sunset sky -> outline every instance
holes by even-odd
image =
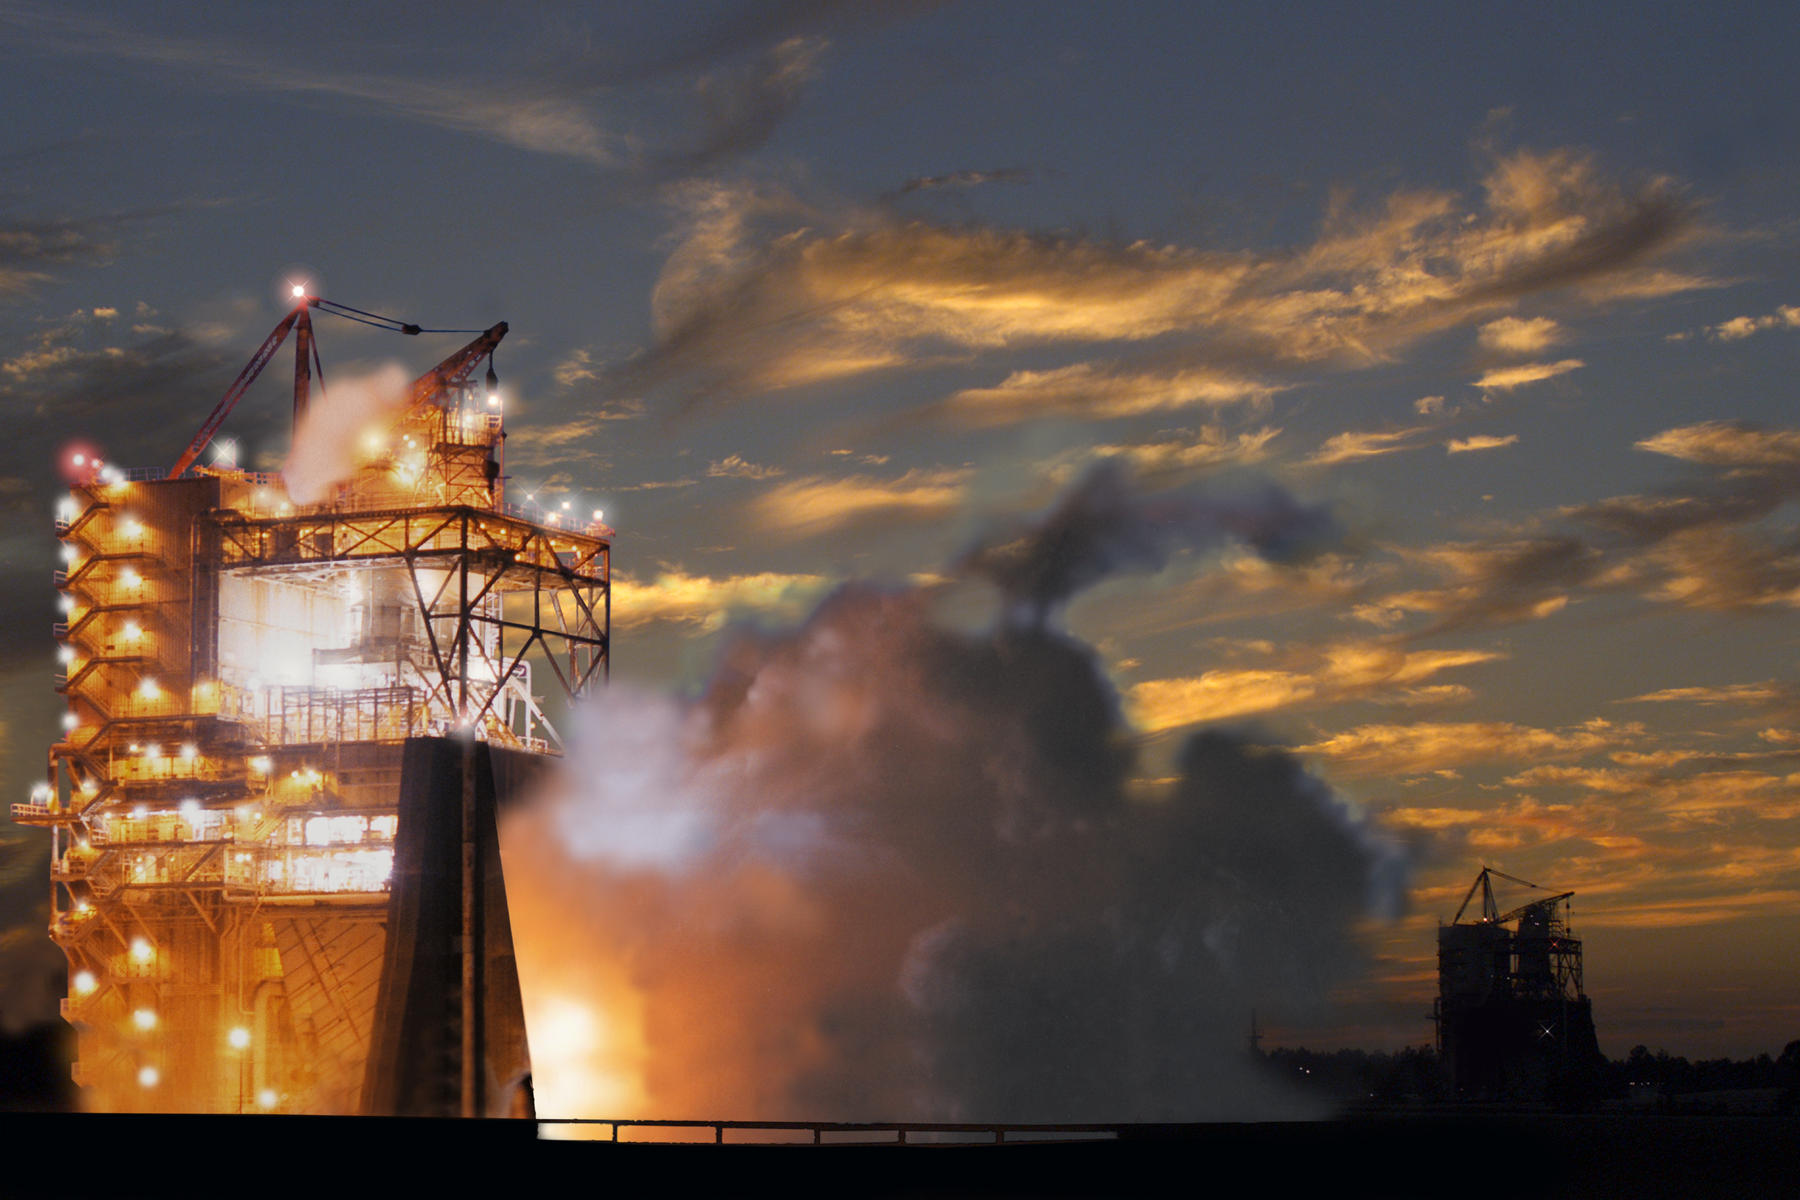
[[[841,583],[937,581],[985,531],[1042,512],[1097,459],[1124,463],[1140,488],[1252,489],[1269,480],[1331,513],[1338,534],[1304,561],[1280,565],[1234,545],[1095,586],[1056,618],[1093,649],[1138,732],[1139,777],[1163,778],[1187,734],[1221,725],[1289,749],[1408,848],[1413,866],[1406,913],[1367,927],[1372,968],[1305,1023],[1269,1016],[1272,1043],[1387,1048],[1430,1041],[1435,934],[1482,865],[1572,891],[1602,1050],[1618,1058],[1639,1042],[1695,1057],[1773,1053],[1800,1034],[1800,410],[1800,111],[1792,101],[1795,16],[1788,6],[1241,6],[788,1],[768,4],[432,5],[404,15],[381,6],[0,5],[0,402],[12,418],[13,456],[0,474],[5,795],[24,801],[61,713],[51,682],[54,453],[79,435],[123,465],[168,466],[283,310],[287,285],[433,327],[512,326],[496,360],[508,397],[508,488],[605,514],[616,535],[615,682],[691,694],[734,622],[790,626]],[[45,835],[0,829],[0,1007],[9,1023],[51,1017]],[[397,359],[421,371],[464,339],[403,339],[317,316],[326,381]],[[277,468],[287,445],[282,359],[228,424],[247,461]],[[943,619],[980,623],[993,601],[969,587]]]

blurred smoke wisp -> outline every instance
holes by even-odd
[[[1153,566],[1179,541],[1237,539],[1279,555],[1323,532],[1327,518],[1276,491],[1216,504],[1195,496],[1137,496],[1119,475],[1084,479],[1044,522],[994,551],[973,550],[963,563],[1033,609],[1035,619],[984,633],[955,632],[934,621],[930,591],[846,584],[794,630],[736,632],[701,695],[685,701],[613,687],[587,704],[566,767],[539,799],[508,816],[501,839],[542,1115],[1021,1121],[1159,1120],[1274,1117],[1300,1112],[1251,1069],[1241,1042],[1251,1004],[1302,1006],[1360,969],[1356,921],[1395,908],[1406,865],[1392,842],[1289,754],[1219,730],[1193,735],[1180,752],[1178,778],[1142,786],[1135,739],[1091,647],[1043,621],[1046,611],[1112,570]]]
[[[298,504],[314,504],[328,497],[333,485],[354,475],[368,440],[382,441],[410,397],[408,375],[399,365],[389,363],[372,372],[335,381],[330,389],[321,392],[299,418],[290,452],[281,472],[290,498]]]
[[[1008,600],[1009,620],[1037,627],[1078,592],[1110,576],[1127,571],[1159,571],[1177,550],[1206,550],[1234,540],[1276,563],[1301,560],[1336,536],[1336,525],[1325,509],[1305,505],[1270,482],[1234,494],[1192,486],[1143,495],[1116,462],[1103,459],[1069,488],[1048,513],[1021,529],[993,537],[965,552],[959,563],[963,571],[990,579]]]

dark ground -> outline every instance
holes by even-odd
[[[1701,1110],[1588,1113],[1431,1108],[1418,1102],[1329,1122],[1121,1126],[1119,1141],[990,1145],[833,1146],[620,1144],[539,1140],[533,1122],[362,1118],[84,1115],[65,1111],[76,1099],[67,1074],[69,1031],[59,1024],[0,1038],[0,1129],[11,1152],[0,1172],[0,1196],[192,1196],[200,1179],[252,1181],[255,1196],[352,1196],[437,1187],[458,1195],[478,1186],[573,1198],[623,1187],[632,1195],[663,1188],[708,1195],[745,1195],[772,1189],[784,1196],[1122,1196],[1201,1192],[1270,1196],[1568,1200],[1712,1197],[1800,1197],[1800,1116],[1735,1116]],[[1383,1090],[1365,1071],[1344,1076],[1347,1097]],[[1332,1077],[1323,1058],[1312,1067],[1326,1083]]]
[[[0,1118],[11,1152],[0,1187],[5,1196],[105,1194],[115,1196],[191,1195],[208,1181],[237,1180],[257,1196],[349,1196],[438,1187],[459,1195],[480,1187],[567,1197],[613,1192],[741,1195],[772,1191],[781,1196],[1115,1196],[1210,1192],[1281,1197],[1619,1198],[1800,1196],[1800,1121],[1776,1117],[1480,1115],[1366,1117],[1318,1123],[1122,1127],[1119,1141],[1055,1144],[867,1146],[672,1145],[539,1141],[530,1122],[282,1117],[173,1117],[16,1113]]]

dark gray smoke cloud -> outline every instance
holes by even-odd
[[[1209,549],[1234,540],[1273,561],[1285,562],[1306,556],[1337,536],[1337,525],[1325,508],[1305,505],[1277,486],[1267,482],[1231,494],[1198,486],[1145,494],[1136,490],[1118,464],[1109,460],[1094,465],[1043,517],[1024,527],[998,533],[966,552],[958,564],[966,571],[991,580],[1006,597],[1012,618],[1036,625],[1080,591],[1116,573],[1159,571],[1176,551]]]
[[[1400,852],[1289,754],[1216,730],[1188,742],[1176,781],[1136,783],[1137,750],[1114,691],[1087,644],[1039,625],[970,635],[937,625],[929,592],[849,584],[794,630],[737,633],[702,694],[688,701],[610,690],[589,706],[569,767],[553,793],[502,831],[541,1112],[549,1114],[1062,1121],[1276,1116],[1298,1112],[1251,1069],[1242,1042],[1252,1005],[1304,1011],[1361,964],[1355,922],[1394,907],[1403,882]],[[1101,559],[1110,524],[1087,531],[1083,560]]]

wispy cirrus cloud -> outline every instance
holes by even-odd
[[[1265,426],[1232,433],[1217,425],[1203,425],[1197,429],[1168,431],[1143,442],[1101,444],[1089,448],[1082,456],[1117,457],[1131,460],[1141,477],[1213,467],[1229,463],[1244,464],[1258,462],[1267,457],[1269,444],[1282,432],[1278,427]]]
[[[1351,615],[1382,628],[1397,628],[1418,613],[1434,618],[1417,635],[1476,625],[1504,624],[1545,618],[1594,593],[1634,593],[1656,604],[1723,612],[1800,607],[1800,530],[1779,517],[1800,494],[1800,431],[1758,428],[1741,422],[1714,421],[1668,429],[1635,443],[1638,448],[1699,465],[1705,472],[1654,492],[1614,496],[1532,515],[1488,539],[1392,550],[1403,563],[1437,579],[1361,600]],[[1495,448],[1511,441],[1476,438],[1448,444],[1446,450]]]
[[[720,478],[739,478],[757,480],[775,478],[786,474],[785,469],[777,466],[754,463],[746,460],[739,454],[733,453],[720,460],[710,462],[706,471],[707,477]]]
[[[1718,324],[1704,327],[1698,331],[1698,335],[1714,341],[1739,341],[1770,330],[1800,329],[1800,305],[1782,305],[1769,313],[1758,316],[1742,315]],[[1684,341],[1697,335],[1693,332],[1684,332],[1668,335],[1667,341]]]
[[[11,219],[0,220],[0,298],[17,297],[52,278],[52,268],[101,263],[113,256],[122,221],[118,218],[94,217],[83,219],[68,218],[43,220]]]
[[[597,78],[609,84],[623,84],[686,75],[741,57],[763,53],[795,38],[848,37],[940,7],[945,0],[766,0],[684,32],[663,47],[632,47],[627,53],[611,47],[585,55],[562,69],[578,79]]]
[[[721,36],[693,36],[679,50],[607,62],[591,55],[545,60],[528,71],[493,70],[444,83],[442,71],[425,78],[378,72],[296,68],[286,59],[224,36],[193,36],[140,27],[96,15],[10,2],[1,9],[0,34],[39,54],[107,59],[173,75],[200,86],[328,103],[482,138],[528,152],[569,159],[607,170],[661,178],[690,174],[765,144],[797,104],[827,43],[820,30],[868,23],[923,7],[914,3],[849,6],[830,3],[782,4],[718,25]],[[656,112],[686,114],[650,128],[611,99],[615,90],[682,83]]]
[[[721,626],[732,614],[751,611],[796,617],[828,587],[831,581],[819,574],[766,572],[715,576],[691,573],[673,566],[643,580],[622,572],[613,582],[613,625],[621,630],[663,623],[689,626],[696,632],[708,632]]]
[[[1362,725],[1296,748],[1297,752],[1331,759],[1338,768],[1357,774],[1420,774],[1472,764],[1577,757],[1637,740],[1643,733],[1641,726],[1617,726],[1601,720],[1574,727],[1549,729],[1508,722],[1428,722]]]
[[[1698,528],[1679,532],[1651,546],[1625,568],[1628,578],[1639,584],[1652,599],[1689,608],[1727,612],[1800,607],[1800,534],[1793,530],[1776,533],[1750,528]]]
[[[1717,686],[1696,686],[1667,688],[1626,698],[1624,703],[1693,703],[1705,705],[1760,705],[1778,702],[1791,702],[1797,698],[1790,686],[1771,680],[1766,682]]]
[[[1234,371],[1197,367],[1168,371],[1124,369],[1116,365],[1080,363],[1058,369],[1015,371],[994,386],[959,390],[948,397],[943,406],[955,421],[972,425],[1006,424],[1026,417],[1059,413],[1096,418],[1121,417],[1200,406],[1262,402],[1283,388]]]
[[[1159,579],[1157,587],[1090,594],[1080,601],[1085,620],[1129,636],[1153,636],[1174,631],[1251,619],[1266,621],[1280,614],[1347,606],[1368,589],[1370,574],[1381,569],[1358,555],[1328,552],[1302,564],[1276,564],[1238,548],[1228,548],[1198,571]]]
[[[591,350],[577,348],[555,364],[552,370],[552,378],[559,389],[568,390],[582,383],[599,379],[601,365],[595,362]]]
[[[109,461],[127,466],[169,466],[213,399],[224,391],[235,365],[194,331],[160,327],[141,334],[122,327],[114,305],[93,305],[38,326],[31,340],[0,362],[0,407],[14,420],[13,460],[21,474],[0,481],[0,510],[13,518],[0,535],[6,542],[0,561],[13,566],[48,561],[55,551],[46,510],[53,474],[67,438],[79,433]],[[41,589],[17,583],[0,589],[0,663],[30,663],[49,653],[51,643],[42,633],[52,605]],[[270,414],[250,409],[237,414],[235,432],[253,437],[272,432],[276,422]]]
[[[1800,914],[1800,888],[1761,888],[1746,890],[1740,887],[1728,893],[1670,899],[1647,896],[1587,906],[1583,920],[1590,927],[1606,929],[1670,929],[1714,925],[1755,917],[1773,917]]]
[[[1784,821],[1800,815],[1800,777],[1791,770],[1799,750],[1772,754],[1722,755],[1695,754],[1666,756],[1674,761],[1659,762],[1653,755],[1649,763],[1614,767],[1541,765],[1506,777],[1502,783],[1515,788],[1570,788],[1581,794],[1610,796],[1631,803],[1635,815],[1632,824],[1642,832],[1685,832],[1730,820],[1751,822]],[[1630,755],[1614,754],[1615,758],[1630,759]]]
[[[810,537],[873,519],[928,520],[956,511],[963,501],[970,473],[963,469],[917,469],[887,480],[861,475],[842,477],[807,476],[776,485],[752,501],[749,508],[759,526],[772,535],[787,538]]]
[[[1537,362],[1511,366],[1490,368],[1474,381],[1474,386],[1485,391],[1507,391],[1554,378],[1581,368],[1586,364],[1582,360],[1570,358],[1552,362]]]
[[[1510,447],[1518,442],[1520,436],[1514,435],[1474,435],[1467,438],[1449,440],[1445,443],[1446,453],[1453,454],[1475,452]]]
[[[1325,466],[1358,461],[1421,448],[1434,430],[1432,426],[1416,426],[1386,431],[1345,431],[1330,437],[1304,462],[1308,465]]]
[[[599,461],[599,455],[591,443],[609,417],[602,414],[591,414],[552,424],[522,423],[515,429],[508,429],[507,454],[511,465],[538,468],[567,463]]]
[[[0,397],[14,413],[55,414],[58,428],[98,428],[110,430],[115,453],[135,454],[151,446],[150,435],[164,435],[169,423],[179,423],[194,411],[194,395],[222,392],[229,377],[220,373],[227,359],[191,332],[157,327],[141,335],[115,329],[113,309],[84,310],[41,327],[24,349],[0,361]],[[129,396],[128,416],[121,421],[117,402]],[[46,423],[43,432],[50,436],[54,429]]]
[[[658,153],[649,159],[659,174],[686,174],[704,170],[724,160],[764,145],[800,103],[806,86],[815,76],[827,43],[818,37],[794,36],[775,43],[749,63],[703,75],[695,82],[694,93],[702,118],[699,134],[688,147]]]
[[[1710,421],[1669,429],[1635,443],[1638,449],[1701,464],[1729,467],[1776,467],[1800,465],[1800,430],[1766,430],[1744,422],[1728,421]]]
[[[1149,732],[1362,698],[1405,700],[1414,686],[1444,671],[1503,659],[1501,652],[1482,650],[1411,650],[1378,642],[1341,642],[1294,655],[1282,666],[1263,668],[1220,668],[1196,676],[1145,680],[1130,687],[1129,700],[1139,726]]]
[[[94,15],[9,2],[4,8],[6,37],[38,53],[103,58],[185,75],[189,80],[220,87],[348,102],[368,110],[476,135],[523,149],[577,159],[601,166],[618,166],[625,157],[625,141],[575,96],[541,93],[525,87],[507,89],[482,81],[460,79],[453,83],[374,75],[300,70],[270,54],[221,37],[194,37],[139,28]]]
[[[997,183],[1017,184],[1027,182],[1032,178],[1032,172],[1023,167],[1006,167],[986,170],[975,170],[969,169],[929,176],[916,177],[906,182],[894,192],[896,196],[922,191],[929,191],[949,188],[958,189]]]
[[[1534,355],[1565,339],[1565,330],[1556,320],[1546,317],[1529,318],[1505,317],[1481,325],[1478,335],[1479,344],[1486,350],[1509,355]]]
[[[1046,408],[1162,407],[1208,400],[1183,373],[1203,367],[1254,382],[1257,370],[1300,362],[1352,368],[1378,362],[1433,332],[1487,316],[1527,294],[1633,275],[1679,241],[1688,224],[1686,208],[1663,181],[1627,187],[1605,178],[1589,158],[1571,151],[1514,154],[1495,161],[1476,204],[1445,192],[1400,192],[1365,210],[1339,205],[1314,243],[1287,254],[1221,250],[904,219],[884,209],[821,208],[766,188],[714,186],[685,193],[686,231],[657,285],[655,343],[618,374],[633,383],[681,381],[692,395],[766,391],[956,357],[986,357],[1034,346],[1158,346],[1156,363],[1016,371],[997,387],[961,393],[952,408],[1022,416]],[[1530,369],[1574,369],[1554,362],[1512,368],[1489,386],[1522,386]]]
[[[1453,629],[1538,619],[1561,610],[1579,590],[1593,581],[1606,565],[1605,554],[1578,537],[1546,536],[1442,544],[1399,551],[1404,560],[1441,578],[1442,584],[1394,592],[1374,600],[1353,615],[1378,624],[1393,625],[1410,613],[1423,613],[1435,618],[1424,632],[1435,633]]]

